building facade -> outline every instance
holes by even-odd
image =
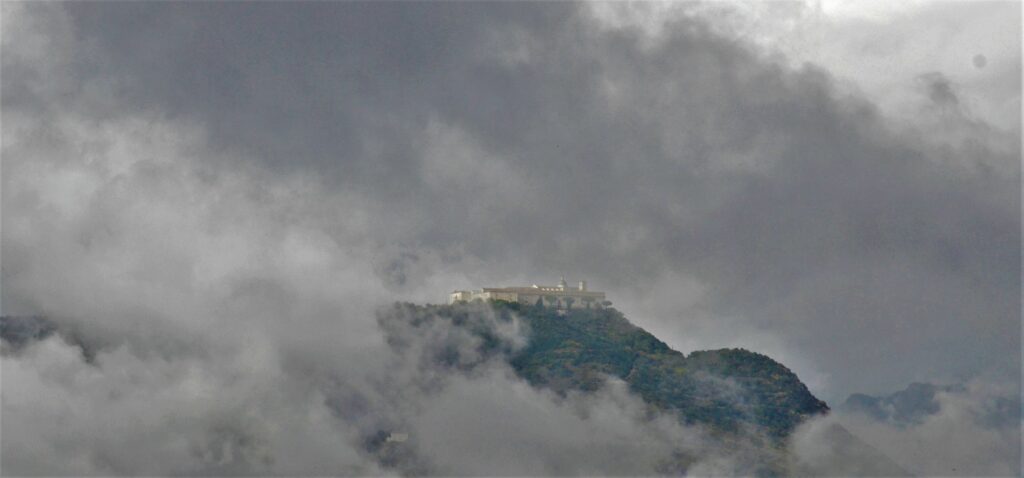
[[[605,300],[605,292],[591,291],[587,290],[586,281],[580,281],[578,287],[569,289],[563,277],[557,286],[541,286],[535,284],[531,286],[516,286],[496,288],[484,288],[476,290],[455,290],[450,294],[448,303],[451,304],[462,301],[483,300],[500,300],[528,305],[534,305],[539,301],[544,305],[563,309],[590,308],[602,307]]]

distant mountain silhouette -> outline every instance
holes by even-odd
[[[878,421],[902,427],[912,426],[920,424],[932,416],[941,412],[941,404],[937,396],[942,393],[961,395],[969,393],[967,387],[962,384],[939,385],[928,383],[911,383],[906,389],[882,396],[873,396],[859,393],[851,394],[839,408],[843,413],[860,414]],[[1015,397],[996,396],[991,398],[986,410],[975,417],[979,424],[989,427],[1019,426],[1021,414],[1020,401]]]

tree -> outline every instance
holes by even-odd
[[[590,297],[584,297],[580,299],[585,305],[586,308],[589,309],[591,308],[591,304],[594,302],[594,298]]]
[[[601,302],[601,305],[605,307],[610,307],[612,304],[612,302],[608,300],[605,300]]]
[[[540,297],[538,297],[538,298],[534,305],[538,308],[542,308],[543,306],[543,299]]]
[[[571,309],[573,304],[575,301],[576,300],[570,297],[568,297],[565,299],[566,307],[567,309]]]

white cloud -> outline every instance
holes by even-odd
[[[277,353],[266,340],[249,341],[244,348],[233,352],[212,349],[208,357],[182,357],[138,356],[123,346],[98,354],[93,364],[84,363],[79,350],[55,336],[27,348],[21,355],[3,357],[4,396],[3,473],[10,475],[145,475],[264,473],[283,475],[308,474],[374,474],[380,471],[354,447],[356,436],[333,419],[332,412],[325,406],[324,397],[297,378],[280,369]]]
[[[904,426],[876,420],[860,413],[835,412],[829,416],[813,420],[802,426],[793,437],[793,449],[797,458],[807,466],[821,470],[869,470],[875,457],[872,453],[837,453],[845,448],[842,442],[830,438],[837,424],[892,460],[901,468],[917,476],[1011,476],[1020,472],[1021,432],[1019,391],[1011,386],[980,379],[972,381],[964,392],[940,392],[935,396],[940,407],[937,413],[925,416],[921,423]],[[1005,408],[1018,407],[1017,412]]]

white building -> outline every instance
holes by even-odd
[[[540,286],[535,284],[531,286],[516,286],[496,288],[484,288],[476,290],[455,290],[450,295],[448,303],[452,304],[460,301],[485,300],[501,300],[529,305],[536,304],[539,299],[545,305],[560,308],[593,308],[600,307],[605,300],[605,292],[587,291],[586,281],[580,281],[578,288],[568,288],[566,282],[563,277],[557,286]]]

